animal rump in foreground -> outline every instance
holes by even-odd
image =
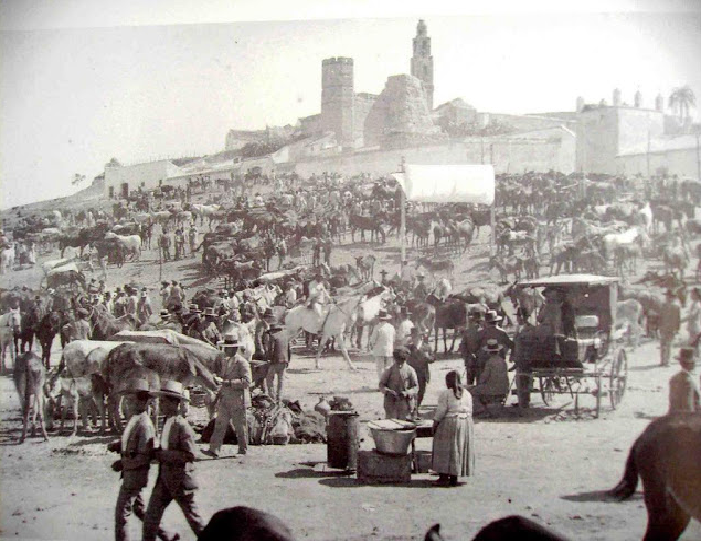
[[[645,503],[648,515],[648,525],[643,541],[676,541],[686,528],[692,516],[701,522],[701,463],[698,459],[701,454],[701,414],[689,412],[663,417],[652,421],[638,438],[630,449],[623,477],[616,487],[610,491],[611,496],[623,501],[635,493],[639,476],[643,483]]]
[[[242,506],[237,506],[220,510],[212,516],[209,522],[198,536],[198,541],[295,541],[294,536],[287,526],[277,517],[253,508]]]
[[[512,515],[494,521],[481,529],[473,539],[473,541],[509,541],[513,540],[524,541],[568,541],[566,538],[527,518],[519,515]],[[435,524],[428,531],[425,536],[425,541],[442,541],[439,524]]]

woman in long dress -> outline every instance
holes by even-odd
[[[446,389],[439,394],[437,408],[434,418],[433,459],[432,469],[440,475],[436,484],[440,486],[457,486],[458,476],[464,477],[473,475],[475,471],[474,428],[472,417],[472,398],[469,392],[463,389],[458,372],[452,371],[446,375]]]

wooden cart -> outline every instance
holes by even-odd
[[[624,331],[616,328],[617,278],[583,274],[572,274],[519,282],[518,288],[550,288],[563,294],[572,308],[576,338],[561,335],[540,334],[525,345],[524,352],[525,361],[517,367],[517,376],[530,376],[539,386],[529,391],[539,393],[547,406],[555,394],[569,394],[574,398],[577,409],[579,394],[590,394],[596,397],[596,417],[600,414],[602,397],[608,394],[611,406],[614,410],[622,400],[626,390],[628,366],[626,350],[617,343],[622,342]]]

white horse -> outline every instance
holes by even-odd
[[[6,248],[3,248],[0,252],[0,274],[4,273],[7,270],[12,270],[14,266],[15,253],[14,246],[10,246]]]
[[[13,367],[15,362],[14,336],[15,332],[19,332],[21,325],[21,317],[19,312],[11,311],[0,316],[0,366],[3,371],[8,367],[5,362],[6,356],[6,351],[9,345],[11,361]]]
[[[319,343],[316,356],[316,368],[320,368],[319,362],[322,348],[330,338],[335,338],[350,369],[356,369],[349,356],[343,334],[350,329],[357,320],[360,324],[370,323],[379,313],[383,301],[390,293],[389,289],[382,287],[380,292],[369,297],[364,296],[374,288],[374,283],[370,282],[356,289],[355,294],[333,304],[325,306],[320,317],[315,311],[303,305],[296,306],[287,313],[285,320],[285,326],[290,338],[294,337],[302,329],[310,333],[320,335]]]
[[[605,259],[613,255],[617,246],[634,244],[635,243],[639,244],[641,248],[646,248],[649,244],[650,239],[646,232],[641,227],[638,226],[632,227],[622,233],[612,233],[608,234],[603,237]]]

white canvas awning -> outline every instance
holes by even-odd
[[[495,194],[495,173],[492,165],[404,165],[404,173],[395,173],[391,174],[403,188],[408,201],[445,203],[458,202],[490,205],[494,202]]]

